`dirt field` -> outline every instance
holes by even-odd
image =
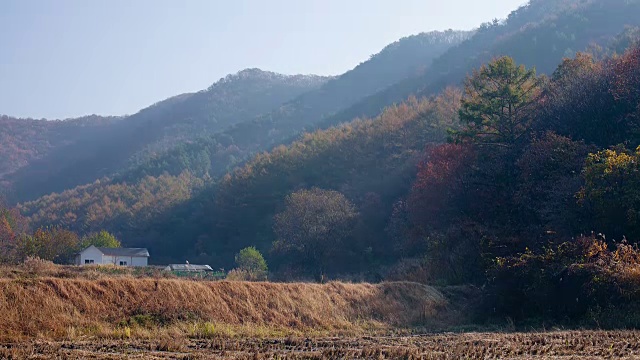
[[[313,339],[297,338],[273,339],[241,339],[225,338],[202,340],[185,340],[167,339],[156,341],[112,341],[39,342],[0,345],[0,358],[33,359],[58,358],[71,359],[117,359],[121,358],[156,359],[350,359],[358,358],[373,359],[397,358],[404,359],[459,359],[463,358],[518,359],[636,359],[640,357],[640,331],[563,331],[542,333],[487,333],[441,334],[398,337],[322,338]]]

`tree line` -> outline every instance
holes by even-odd
[[[88,233],[82,236],[60,226],[40,227],[31,232],[27,220],[15,209],[10,208],[0,202],[0,264],[13,264],[20,263],[31,257],[52,261],[61,264],[73,263],[75,255],[80,251],[92,245],[98,247],[120,247],[121,243],[115,236],[104,230]]]

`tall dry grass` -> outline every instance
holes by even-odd
[[[0,340],[9,341],[28,338],[60,339],[74,337],[80,334],[106,335],[126,338],[131,336],[131,327],[152,329],[172,326],[177,331],[189,329],[185,324],[204,324],[205,335],[220,326],[288,329],[300,331],[329,331],[352,330],[370,326],[379,328],[406,327],[428,323],[446,304],[445,298],[437,290],[421,284],[402,282],[375,284],[353,284],[339,283],[317,284],[295,283],[256,283],[227,281],[211,282],[172,279],[116,278],[108,279],[52,278],[0,279]]]

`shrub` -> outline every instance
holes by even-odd
[[[57,270],[58,268],[53,262],[48,260],[42,259],[36,256],[30,256],[25,259],[21,265],[22,268],[32,273],[38,274],[42,275],[51,273]]]
[[[550,247],[538,253],[527,251],[517,256],[497,258],[489,274],[489,290],[485,303],[485,310],[497,316],[507,316],[517,320],[533,318],[565,322],[572,321],[590,321],[594,319],[593,313],[603,315],[603,309],[611,310],[626,308],[640,300],[640,249],[625,242],[613,243],[611,249],[602,236],[591,235]]]
[[[268,269],[267,264],[262,255],[255,247],[248,247],[241,250],[235,257],[235,261],[239,271],[247,273],[249,278],[253,280],[267,280],[267,273]]]
[[[262,281],[266,280],[266,273],[256,273],[241,269],[233,269],[227,274],[226,278],[227,280],[236,281]]]

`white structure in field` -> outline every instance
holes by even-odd
[[[164,269],[165,271],[186,272],[211,272],[214,270],[208,265],[199,265],[189,264],[188,262],[185,264],[170,264]]]
[[[75,262],[76,265],[108,265],[131,266],[148,266],[149,251],[145,248],[104,248],[91,245],[76,255]]]

